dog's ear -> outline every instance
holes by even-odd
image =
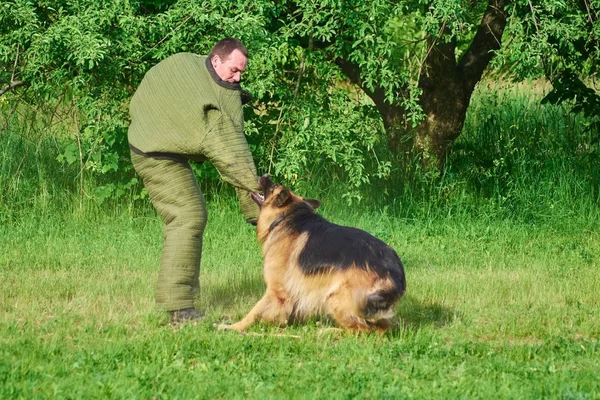
[[[304,198],[303,200],[310,205],[313,209],[317,209],[321,204],[322,203],[318,200],[314,199],[310,199]]]
[[[275,205],[279,207],[283,207],[285,205],[289,202],[291,198],[291,194],[289,190],[287,189],[282,189],[276,196],[275,201]]]

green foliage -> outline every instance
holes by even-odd
[[[559,104],[565,103],[571,106],[572,111],[576,113],[582,113],[586,118],[587,132],[593,135],[596,142],[600,141],[600,94],[594,90],[585,85],[579,77],[567,69],[553,81],[553,89],[542,99],[542,103]]]
[[[259,98],[271,99],[271,114],[294,103],[290,88],[280,84],[290,78],[281,69],[297,61],[302,49],[287,44],[284,37],[268,35],[264,16],[277,12],[269,2],[254,2],[240,3],[234,8],[215,2],[179,2],[171,7],[147,8],[137,3],[105,2],[101,4],[81,2],[60,2],[51,6],[43,2],[14,2],[4,4],[0,10],[0,21],[3,25],[0,59],[6,67],[16,60],[16,70],[7,67],[2,70],[4,80],[15,71],[18,78],[28,82],[29,88],[24,94],[27,103],[73,110],[63,114],[72,116],[75,135],[61,140],[62,150],[57,159],[70,165],[80,162],[82,171],[98,176],[107,175],[112,180],[120,175],[129,176],[126,130],[128,125],[127,104],[130,96],[146,70],[161,59],[177,51],[192,51],[206,54],[214,42],[224,36],[235,35],[245,42],[253,54],[248,88]],[[261,121],[255,114],[255,122],[250,117],[248,133],[252,136],[260,129],[262,142],[253,141],[259,154],[267,152],[271,137],[278,139],[270,119]],[[278,133],[284,139],[293,135],[295,117],[303,120],[307,116],[286,114],[287,122]],[[286,176],[303,175],[306,165],[296,158],[288,160]],[[113,182],[97,190],[103,199],[107,193],[116,193]],[[311,152],[316,145],[312,141],[304,143],[304,152]],[[366,179],[364,173],[352,170],[358,181]],[[331,147],[328,154],[340,155],[340,148]],[[17,96],[8,98],[12,103],[24,100]],[[344,168],[352,171],[351,163],[346,163]],[[357,147],[346,143],[346,148]],[[287,52],[293,57],[288,60]]]
[[[500,52],[498,62],[508,62],[511,74],[517,79],[545,76],[551,79],[565,70],[572,70],[585,77],[596,74],[600,55],[598,47],[598,20],[597,15],[600,5],[597,1],[581,2],[549,0],[532,2],[528,0],[521,0],[513,6],[505,34],[511,40]],[[583,8],[584,3],[589,9]]]
[[[553,89],[544,100],[555,105],[566,101],[573,105],[573,112],[583,112],[589,117],[600,115],[600,96],[597,91],[586,86],[585,81],[592,84],[597,80],[600,62],[600,1],[564,1],[550,0],[539,2],[519,1],[513,8],[512,17],[505,32],[511,39],[508,46],[504,47],[496,61],[510,67],[510,75],[517,80],[545,76],[553,85]]]
[[[338,70],[320,59],[320,55],[297,48],[289,57],[302,57],[302,68],[286,77],[294,88],[294,92],[285,91],[273,93],[281,101],[253,110],[266,118],[250,119],[246,129],[250,136],[250,141],[257,146],[253,154],[258,155],[258,166],[260,170],[273,172],[281,179],[293,185],[310,181],[315,172],[323,167],[331,171],[338,171],[347,179],[345,187],[349,190],[344,195],[349,201],[360,200],[359,189],[369,182],[369,175],[374,173],[381,177],[389,173],[389,161],[378,161],[375,152],[375,147],[385,135],[381,122],[377,120],[374,107],[363,94],[352,87],[338,87],[332,91],[331,82],[343,83]],[[367,164],[371,162],[375,156],[374,169],[366,171]]]
[[[64,129],[51,131],[49,139],[58,145],[57,161],[95,182],[96,189],[85,192],[101,200],[128,192],[134,183],[126,142],[128,101],[147,70],[169,55],[182,50],[206,54],[214,42],[226,36],[238,36],[251,51],[250,64],[244,84],[256,97],[246,112],[246,131],[261,174],[268,171],[287,183],[298,184],[324,168],[347,183],[346,199],[359,200],[366,185],[384,177],[391,183],[399,177],[412,175],[413,161],[385,150],[386,136],[379,111],[365,95],[350,84],[335,62],[341,58],[360,66],[360,79],[368,90],[381,89],[387,102],[403,107],[407,128],[418,126],[423,117],[417,85],[424,57],[431,49],[424,45],[429,34],[439,43],[457,41],[457,58],[468,47],[486,4],[451,0],[389,2],[384,0],[348,2],[318,0],[300,1],[241,1],[231,4],[213,1],[120,1],[62,0],[54,1],[10,0],[0,4],[0,86],[19,79],[28,85],[4,94],[2,112],[7,124],[21,124],[10,110],[26,107],[36,111],[40,117],[60,124]],[[546,0],[542,2],[519,1],[508,8],[509,23],[496,67],[508,67],[515,79],[540,75],[563,76],[561,71],[577,71],[578,78],[598,73],[598,1],[585,2],[587,10],[574,3]],[[216,179],[215,171],[204,165],[198,168],[205,178]],[[572,95],[576,102],[584,97]]]

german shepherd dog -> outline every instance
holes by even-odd
[[[299,320],[314,315],[325,314],[331,316],[346,331],[384,331],[389,328],[396,304],[405,291],[406,285],[403,266],[396,252],[382,241],[362,230],[337,225],[329,222],[314,212],[321,203],[317,200],[304,198],[295,194],[285,186],[274,184],[266,174],[259,181],[264,194],[251,193],[252,198],[261,207],[257,223],[257,238],[261,245],[264,258],[264,278],[267,286],[265,294],[244,319],[232,325],[219,325],[218,329],[244,330],[259,320],[284,326],[290,319]]]

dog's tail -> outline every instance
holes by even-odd
[[[394,307],[400,298],[404,293],[404,287],[398,287],[391,279],[387,278],[388,279],[378,279],[373,287],[366,296],[363,311],[365,319],[370,320],[388,319],[394,316]]]

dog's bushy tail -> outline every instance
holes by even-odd
[[[404,293],[404,287],[399,288],[394,282],[388,279],[380,279],[374,286],[373,290],[367,295],[364,307],[364,314],[366,319],[370,319],[391,318],[393,315],[393,307],[399,299]]]
[[[387,318],[391,317],[393,313],[391,307],[396,303],[400,296],[395,290],[391,290],[384,292],[376,292],[368,295],[364,311],[366,319],[371,319],[376,317]]]

